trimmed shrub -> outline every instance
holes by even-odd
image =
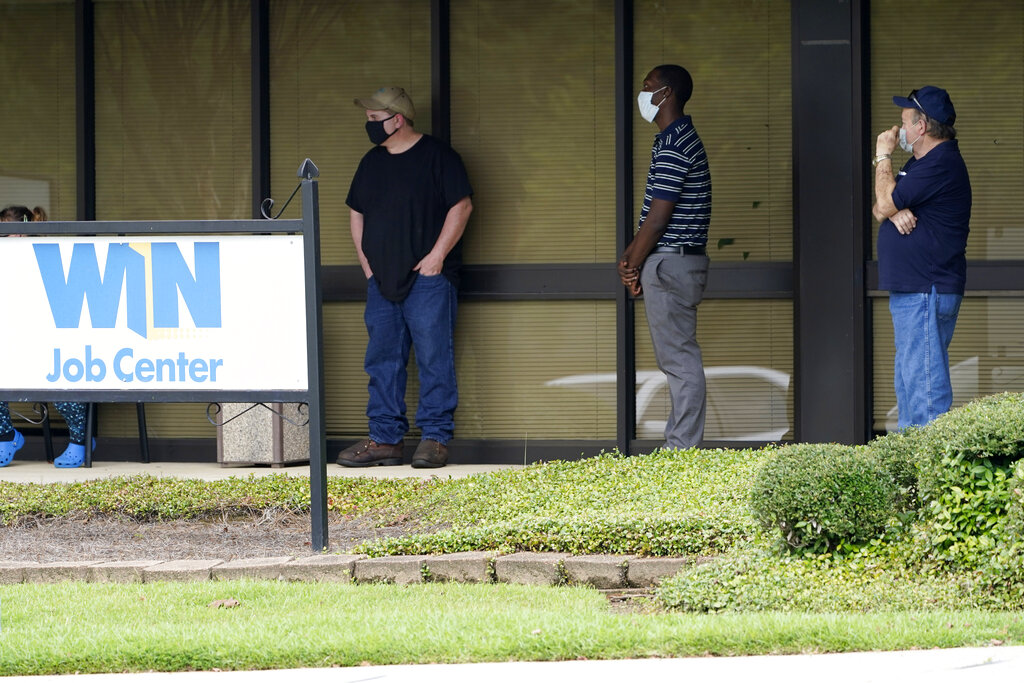
[[[932,567],[907,565],[898,559],[867,556],[829,557],[764,556],[755,552],[737,554],[689,568],[663,581],[655,593],[655,599],[667,609],[686,612],[707,613],[740,612],[884,612],[914,610],[961,610],[965,609],[1018,610],[1024,607],[1024,596],[1019,585],[975,571],[939,571]]]
[[[1024,459],[1015,462],[1012,468],[1012,476],[1008,483],[1009,493],[1009,499],[1007,509],[1007,517],[1006,532],[1007,540],[1019,544],[1024,544]]]
[[[918,467],[919,471],[918,485],[922,508],[923,529],[927,543],[938,556],[971,566],[986,560],[995,546],[1003,543],[1008,513],[1011,509],[1013,466],[1024,454],[1024,394],[1001,394],[983,398],[942,415],[924,428]]]
[[[786,546],[792,549],[818,553],[855,547],[879,535],[896,512],[897,487],[891,474],[869,450],[836,444],[797,444],[781,448],[765,462],[755,479],[751,495],[751,506],[755,517],[766,530],[778,529]]]
[[[592,513],[556,518],[522,516],[504,522],[436,532],[370,540],[354,548],[350,552],[372,556],[436,554],[480,550],[496,550],[504,553],[523,552],[564,552],[577,555],[592,554],[629,554],[647,556],[714,555],[724,553],[746,542],[756,531],[749,520],[736,520],[722,515],[702,514],[626,516]]]
[[[918,492],[918,462],[925,434],[921,428],[912,427],[905,430],[891,433],[872,440],[867,447],[870,452],[891,475],[898,489],[896,507],[900,510],[910,510],[919,507]]]
[[[923,429],[926,434],[926,442],[931,448],[941,444],[942,452],[952,455],[962,455],[974,458],[1006,457],[1013,460],[1019,459],[1024,453],[1024,393],[1003,393],[980,398],[938,417]]]

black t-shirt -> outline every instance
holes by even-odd
[[[412,270],[420,260],[428,254],[438,239],[448,212],[455,204],[472,193],[466,170],[459,155],[447,144],[429,135],[423,135],[411,148],[400,154],[391,154],[383,146],[376,146],[363,157],[353,178],[346,202],[349,207],[364,216],[362,247],[383,297],[396,302],[405,300],[418,274]],[[461,239],[446,257],[442,273],[457,287],[461,261]]]

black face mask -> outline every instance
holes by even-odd
[[[379,145],[386,141],[394,133],[388,134],[385,130],[384,123],[394,117],[398,114],[394,114],[386,119],[378,121],[371,120],[367,121],[365,125],[368,136],[371,142],[375,145]]]

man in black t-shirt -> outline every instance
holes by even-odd
[[[351,210],[350,227],[359,262],[368,281],[365,321],[369,337],[364,366],[369,376],[368,438],[340,452],[337,464],[352,467],[402,464],[403,439],[409,427],[405,401],[407,366],[411,346],[415,347],[421,388],[415,422],[423,434],[412,460],[412,467],[441,467],[447,463],[447,444],[454,432],[454,412],[458,403],[453,344],[461,250],[460,241],[472,209],[472,191],[461,157],[443,141],[414,130],[415,110],[409,97],[402,88],[386,87],[354,103],[367,111],[366,131],[375,146],[362,158],[345,201]]]

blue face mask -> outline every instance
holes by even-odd
[[[920,140],[924,136],[920,136],[912,142],[908,142],[906,129],[901,127],[899,131],[899,145],[905,152],[912,153],[914,144]]]
[[[385,131],[384,123],[393,118],[398,114],[394,114],[386,119],[378,121],[372,120],[367,121],[365,125],[368,136],[371,142],[375,145],[379,145],[386,141],[393,133],[390,134]]]

